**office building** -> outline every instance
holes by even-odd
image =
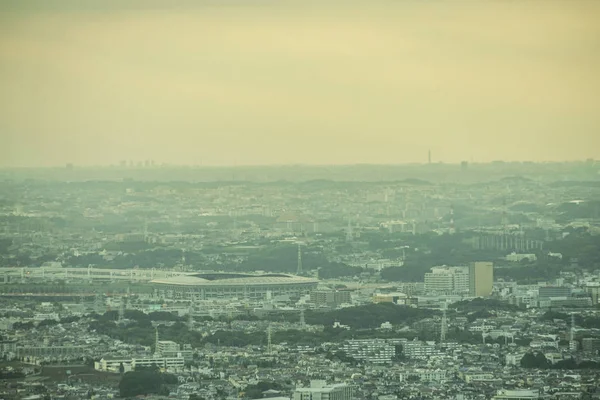
[[[310,302],[314,304],[317,307],[328,307],[335,308],[343,304],[347,304],[351,303],[351,295],[350,291],[339,291],[315,290],[310,293]]]
[[[157,346],[156,353],[161,356],[165,355],[167,353],[175,353],[179,352],[180,348],[180,347],[176,342],[170,341],[163,341],[161,340],[157,342]]]
[[[408,341],[403,346],[403,351],[405,356],[410,359],[421,359],[425,360],[431,357],[440,353],[439,349],[435,347],[435,342]]]
[[[157,366],[162,369],[171,369],[182,368],[185,364],[185,360],[183,356],[171,357],[149,356],[146,357],[134,358],[128,357],[111,357],[103,358],[99,361],[95,363],[95,369],[100,371],[119,372],[121,363],[125,369],[125,371],[134,370],[138,367],[148,367]]]
[[[567,297],[571,297],[571,288],[567,287],[559,286],[545,286],[539,288],[539,298],[544,298]]]
[[[536,390],[498,390],[496,396],[493,397],[494,400],[530,400],[539,399],[539,392]]]
[[[493,262],[474,262],[469,265],[469,295],[475,297],[487,297],[491,295],[493,288]]]
[[[582,351],[588,353],[595,354],[599,352],[600,350],[600,339],[598,338],[583,338],[581,342],[582,342]]]
[[[585,291],[590,295],[592,300],[592,304],[595,305],[599,304],[600,290],[600,284],[595,282],[593,283],[588,283],[585,288]]]
[[[373,295],[373,303],[391,303],[401,305],[407,305],[408,296],[403,293],[377,293]]]
[[[0,340],[0,356],[4,356],[10,354],[16,354],[17,350],[17,341],[15,340]]]
[[[512,262],[520,262],[524,260],[532,261],[536,261],[538,257],[534,254],[520,254],[513,252],[505,257],[506,260]]]
[[[346,384],[328,384],[324,381],[320,380],[312,380],[309,387],[304,387],[298,388],[294,391],[292,399],[295,400],[352,400],[353,396],[353,387]]]
[[[469,292],[469,269],[466,267],[435,267],[431,269],[431,272],[425,274],[425,291],[429,294],[461,294]]]
[[[395,355],[395,346],[386,340],[384,339],[365,339],[361,340],[349,340],[344,345],[344,352],[349,356],[357,360],[361,360],[375,364],[382,364],[391,363]]]

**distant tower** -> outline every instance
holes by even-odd
[[[267,331],[267,352],[268,354],[272,354],[272,332],[271,325],[269,325]]]
[[[352,241],[353,239],[353,230],[351,222],[351,221],[350,217],[348,220],[348,224],[346,232],[346,240],[348,241]]]
[[[118,312],[118,322],[123,322],[124,318],[125,306],[125,298],[123,297],[121,297]]]
[[[155,349],[154,354],[160,356],[159,351],[159,337],[158,326],[156,326],[155,329]]]
[[[94,301],[94,307],[95,311],[99,314],[101,314],[105,313],[106,309],[104,300],[101,294],[97,293],[96,293]]]
[[[485,327],[485,320],[482,320],[482,336],[483,344],[485,345],[486,342],[485,341],[486,336]]]
[[[578,347],[578,343],[575,339],[575,315],[573,312],[571,315],[571,323],[569,337],[569,349],[572,351],[577,351]]]
[[[193,312],[194,310],[193,305],[193,301],[190,305],[188,313],[188,328],[189,330],[193,330],[194,328],[194,317]]]
[[[454,207],[455,206],[451,205],[450,212],[450,224],[449,233],[451,234],[455,233],[454,218]]]
[[[428,153],[428,164],[431,164],[432,160],[431,159],[431,150],[429,150]]]
[[[301,308],[300,313],[300,324],[303,329],[306,327],[305,316],[305,312],[304,308]]]
[[[446,339],[447,329],[447,304],[448,303],[444,302],[442,308],[442,317],[440,331],[440,343],[444,343]]]
[[[144,221],[144,242],[148,242],[148,222],[146,218]]]
[[[508,227],[507,208],[506,204],[506,200],[504,197],[503,202],[503,207],[501,225],[502,223],[502,228],[504,232],[504,234],[506,234]]]
[[[302,263],[302,258],[301,243],[298,243],[298,250],[297,269],[296,274],[300,276],[303,272]]]

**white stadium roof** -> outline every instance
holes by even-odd
[[[317,279],[284,274],[270,274],[253,276],[241,273],[239,277],[234,276],[237,274],[230,274],[225,278],[219,279],[218,277],[213,279],[206,279],[201,277],[202,273],[195,275],[186,275],[163,278],[152,280],[151,283],[168,285],[191,286],[230,286],[277,285],[309,283],[318,283]]]

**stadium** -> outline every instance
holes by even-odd
[[[165,299],[198,300],[229,299],[264,300],[269,292],[273,296],[286,295],[297,297],[309,293],[317,287],[318,283],[317,279],[284,274],[263,274],[259,275],[236,273],[199,273],[195,274],[176,276],[152,280],[151,282],[155,287],[155,295]]]

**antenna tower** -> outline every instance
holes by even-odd
[[[118,322],[123,322],[124,318],[125,306],[125,301],[124,297],[121,297],[119,305],[118,314]]]
[[[269,325],[267,331],[267,352],[268,354],[272,354],[272,332],[271,325]]]
[[[158,324],[155,328],[155,352],[154,350],[155,355],[158,355],[159,353],[159,339]]]
[[[194,312],[193,304],[194,306],[193,301],[190,305],[188,313],[188,326],[189,330],[193,330],[194,328],[194,321],[193,310]]]
[[[485,331],[485,320],[482,320],[482,336],[483,344],[485,345],[486,332]]]
[[[304,329],[306,327],[305,316],[305,312],[304,308],[301,308],[300,313],[300,323],[302,328]]]
[[[502,218],[501,222],[503,231],[505,235],[506,235],[508,227],[507,208],[506,202],[506,198],[503,199],[502,208]]]
[[[351,222],[351,221],[350,217],[348,220],[348,224],[346,232],[346,240],[348,241],[352,241],[353,237],[353,230]]]
[[[296,273],[297,275],[301,275],[303,273],[302,262],[302,257],[301,244],[302,243],[298,242],[298,252],[297,269]]]
[[[444,302],[442,308],[442,316],[440,332],[440,343],[444,343],[446,339],[447,329],[447,302]]]

